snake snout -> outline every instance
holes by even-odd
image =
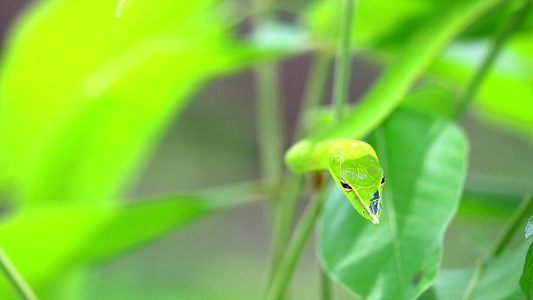
[[[375,224],[379,224],[379,216],[381,209],[381,199],[380,194],[378,189],[372,196],[373,196],[371,200],[370,199],[370,204],[368,208],[368,210],[372,218],[372,222]]]

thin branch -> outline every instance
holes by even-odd
[[[13,289],[18,295],[20,299],[29,300],[38,300],[35,294],[31,288],[26,282],[22,276],[11,262],[6,254],[0,246],[0,269],[7,280]]]
[[[262,177],[269,185],[277,190],[282,179],[283,169],[283,137],[279,90],[278,77],[278,70],[276,64],[272,63],[266,63],[256,67],[257,89],[257,113]],[[270,1],[257,0],[257,10],[261,12],[256,15],[255,22],[256,27],[264,25],[268,20],[270,16]]]
[[[531,4],[531,0],[526,0],[523,7],[514,15],[510,17],[510,19],[502,30],[496,35],[492,44],[491,48],[478,69],[467,86],[464,92],[460,98],[458,104],[455,114],[455,118],[458,119],[464,112],[467,106],[471,103],[484,79],[489,72],[495,61],[508,40],[512,35],[512,34],[523,22],[527,17]]]
[[[492,258],[501,254],[508,245],[522,223],[533,215],[533,194],[528,194],[523,200],[515,211],[513,215],[507,225],[498,238],[490,254]]]
[[[263,299],[270,300],[275,300],[280,299],[286,290],[303,248],[312,230],[321,210],[324,201],[324,191],[315,192],[303,215],[300,220],[286,252],[282,259],[273,279],[271,284],[268,288],[266,295]]]
[[[343,118],[346,106],[348,95],[348,84],[350,79],[351,57],[351,39],[354,10],[355,9],[354,0],[343,0],[343,12],[344,12],[341,23],[341,38],[339,52],[340,57],[337,62],[335,72],[335,83],[333,97],[333,103],[335,111],[335,118],[339,124]]]

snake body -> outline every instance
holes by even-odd
[[[328,170],[341,190],[359,213],[374,224],[378,224],[382,209],[381,195],[385,180],[384,173],[374,149],[366,142],[342,138],[319,141],[304,140],[291,147],[286,156],[286,163],[291,170],[296,173],[304,173]]]

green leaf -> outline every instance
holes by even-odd
[[[519,282],[522,290],[529,298],[533,297],[533,248],[531,244],[526,255],[525,262],[523,268],[522,274]],[[527,233],[527,228],[526,231],[526,238],[529,237]],[[527,225],[530,226],[531,218]]]
[[[372,50],[366,52],[382,61],[392,58],[404,62],[407,53],[401,51],[405,44],[412,36],[412,32],[427,31],[427,36],[419,40],[423,42],[415,47],[413,55],[419,60],[424,60],[425,48],[429,49],[433,47],[432,42],[440,38],[438,33],[441,28],[434,20],[440,18],[445,20],[447,12],[451,11],[449,1],[410,1],[399,7],[392,7],[388,1],[380,0],[360,1],[357,10],[357,17],[354,23],[354,35],[355,47]],[[491,70],[481,87],[475,105],[480,116],[503,127],[531,136],[533,131],[533,102],[528,100],[533,99],[533,75],[531,71],[533,65],[531,24],[533,24],[533,14],[530,14],[529,19],[524,26],[518,29],[509,46],[504,52],[496,67]],[[491,3],[484,1],[462,1],[457,7],[476,6],[480,8],[485,5],[484,13],[478,15],[475,23],[470,21],[462,27],[454,27],[462,31],[453,36],[456,40],[446,52],[444,56],[431,66],[430,73],[443,77],[458,86],[466,85],[490,45],[489,41],[500,28],[502,20],[507,20],[515,11],[518,2],[495,1]],[[342,8],[342,1],[330,1],[318,1],[308,8],[307,18],[312,30],[318,38],[334,44],[338,26],[338,13]],[[360,124],[371,124],[375,121],[365,119],[362,113],[353,120],[364,120]],[[449,14],[453,19],[462,14],[459,9],[454,13]],[[411,80],[404,73],[404,80]],[[497,9],[493,9],[497,4],[502,4]],[[372,117],[377,114],[365,114]],[[381,96],[381,101],[386,102]],[[358,127],[363,128],[368,125]]]
[[[78,206],[38,207],[17,213],[0,223],[0,243],[29,284],[38,292],[54,282],[62,274],[84,265],[92,264],[111,258],[135,247],[140,246],[172,230],[178,229],[207,214],[229,208],[250,201],[250,196],[257,192],[257,186],[252,184],[215,190],[208,194],[197,196],[176,196],[160,198],[127,205],[89,206]],[[9,293],[4,281],[0,281],[0,298]]]
[[[486,184],[479,186],[467,182],[467,184],[463,193],[459,208],[457,213],[457,217],[471,220],[474,219],[491,220],[498,219],[503,221],[508,220],[519,205],[527,191],[523,191],[515,189],[504,189]]]
[[[116,198],[140,168],[155,144],[163,129],[175,115],[181,111],[193,92],[208,78],[221,73],[235,70],[267,54],[239,44],[230,36],[231,21],[220,2],[215,0],[180,2],[165,0],[155,3],[144,0],[135,1],[120,18],[115,18],[114,13],[117,1],[59,0],[38,1],[21,19],[10,38],[0,74],[0,112],[0,185],[7,184],[15,187],[18,199],[25,203],[59,202],[100,202]]]
[[[475,270],[471,268],[456,270],[444,270],[439,273],[432,289],[421,298],[424,299],[440,299],[444,300],[461,299],[476,300],[525,299],[518,283],[520,272],[529,243],[524,243],[517,248],[507,252],[483,264],[478,264]]]
[[[398,32],[397,28],[404,22],[411,19],[416,19],[434,12],[437,1],[416,0],[407,2],[400,6],[391,6],[389,1],[384,0],[370,0],[366,1],[358,1],[356,8],[357,17],[353,21],[353,37],[350,39],[358,46],[363,46],[375,45],[382,38],[389,35],[394,32]],[[340,13],[343,9],[341,0],[324,0],[313,2],[307,9],[305,17],[314,35],[322,41],[327,41],[333,44],[338,41]]]
[[[399,110],[388,119],[381,128],[377,130],[370,142],[374,146],[387,177],[383,199],[383,214],[379,226],[374,225],[358,215],[342,193],[335,189],[327,200],[322,222],[320,240],[320,251],[329,275],[339,281],[352,292],[366,299],[414,299],[430,286],[436,275],[440,262],[444,232],[456,211],[465,173],[467,148],[465,138],[458,128],[445,119],[424,113],[405,110]]]
[[[533,138],[533,102],[529,100],[533,98],[533,71],[533,56],[522,53],[515,49],[524,48],[523,44],[529,44],[533,43],[533,37],[525,36],[514,38],[511,42],[510,46],[505,50],[484,80],[480,87],[475,103],[478,114],[491,122],[524,134]],[[485,41],[464,43],[454,43],[442,57],[429,68],[430,73],[440,76],[457,85],[461,86],[467,83],[479,64],[480,60],[491,45]]]
[[[409,91],[412,85],[426,69],[440,54],[445,47],[464,29],[482,15],[498,4],[502,0],[491,0],[487,1],[463,1],[455,2],[444,10],[439,12],[431,21],[426,23],[416,32],[411,36],[402,52],[388,68],[377,82],[363,98],[356,110],[347,116],[343,123],[334,127],[321,137],[321,139],[344,137],[362,138],[386,119],[402,101]]]

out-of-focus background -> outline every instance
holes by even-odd
[[[257,299],[264,287],[268,266],[269,234],[269,220],[266,206],[259,202],[229,211],[212,215],[181,230],[99,265],[91,270],[83,282],[84,299],[178,299]],[[212,79],[195,94],[178,118],[174,119],[159,141],[141,174],[124,197],[132,201],[180,192],[194,192],[236,182],[256,180],[260,177],[255,106],[255,72],[247,68],[236,73]],[[530,187],[533,179],[533,149],[530,142],[521,136],[492,125],[469,113],[461,122],[470,142],[467,185],[484,187],[488,185],[496,190],[512,188],[522,191]],[[443,263],[444,269],[471,266],[486,244],[498,233],[517,202],[512,202],[508,210],[502,205],[504,218],[483,219],[483,217],[455,219],[446,234]],[[280,83],[283,106],[286,137],[294,130],[299,105],[303,95],[312,55],[307,53],[285,57],[280,64]],[[317,299],[318,267],[315,255],[315,240],[310,240],[292,282],[290,293],[294,299]],[[380,74],[380,68],[358,55],[353,63],[349,97],[354,103]],[[6,45],[6,37],[16,19],[31,2],[24,0],[0,0],[0,46]],[[348,293],[337,287],[337,299],[350,299]],[[284,140],[284,145],[288,148],[290,141]]]

